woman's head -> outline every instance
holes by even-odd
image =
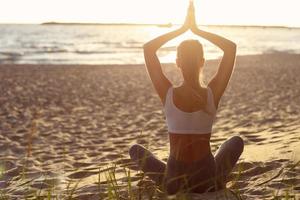
[[[201,73],[204,63],[204,58],[203,47],[201,43],[197,40],[195,40],[189,39],[191,40],[186,40],[181,43],[177,48],[177,57],[176,61],[177,65],[181,70],[183,75],[183,78],[187,81],[195,79],[199,80],[199,74]]]

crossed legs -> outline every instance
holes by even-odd
[[[221,184],[220,188],[224,188],[228,176],[236,164],[239,158],[243,151],[244,147],[244,143],[242,138],[238,136],[233,136],[222,144],[217,151],[214,157],[215,157],[216,169],[216,173],[218,185]]]
[[[146,175],[148,175],[151,180],[155,181],[157,185],[162,185],[163,183],[166,168],[166,164],[158,159],[148,150],[141,145],[137,144],[135,144],[130,148],[129,153],[131,158]]]
[[[244,149],[244,143],[241,137],[237,136],[233,136],[222,144],[218,150],[215,155],[216,173],[217,178],[218,186],[222,188],[226,185],[226,180],[228,176],[237,162]],[[166,164],[158,159],[148,150],[141,145],[135,144],[130,148],[129,153],[131,158],[138,166],[151,180],[155,181],[157,185],[161,186],[164,180],[166,167]]]

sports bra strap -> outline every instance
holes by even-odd
[[[173,86],[171,85],[168,89],[166,94],[164,106],[165,107],[167,103],[168,105],[171,99],[169,98],[173,96],[172,94],[173,92]]]
[[[208,99],[209,101],[213,106],[216,111],[216,108],[214,100],[214,96],[213,92],[211,88],[207,86],[207,88],[209,92],[208,91],[209,97]]]

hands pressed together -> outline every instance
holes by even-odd
[[[188,9],[186,18],[184,23],[182,27],[180,28],[184,31],[186,31],[190,29],[193,33],[194,32],[198,29],[195,16],[195,10],[194,5],[192,1],[190,1],[189,7]]]

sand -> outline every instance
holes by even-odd
[[[8,197],[8,199],[19,199],[46,194],[47,190],[53,195],[58,195],[59,199],[71,196],[75,199],[105,199],[111,189],[107,179],[108,173],[116,163],[115,171],[119,186],[117,188],[121,195],[126,195],[126,183],[128,179],[123,172],[130,169],[132,183],[134,190],[147,188],[147,193],[154,192],[154,184],[140,172],[133,170],[137,167],[129,162],[128,149],[131,144],[139,143],[149,147],[160,158],[166,161],[168,154],[168,138],[161,104],[153,88],[143,65],[101,66],[82,66],[20,65],[0,65],[0,172],[0,197]],[[238,189],[243,199],[271,199],[274,194],[283,195],[286,191],[299,197],[300,191],[300,167],[295,165],[300,159],[300,55],[280,53],[245,56],[238,57],[236,67],[228,88],[221,102],[214,127],[211,143],[213,152],[230,136],[239,135],[245,140],[245,150],[227,186],[233,190]],[[173,64],[165,64],[164,69],[167,75],[176,85],[182,80]],[[216,69],[217,60],[207,62],[205,77],[209,77]],[[157,198],[164,196],[160,192],[156,191]]]

